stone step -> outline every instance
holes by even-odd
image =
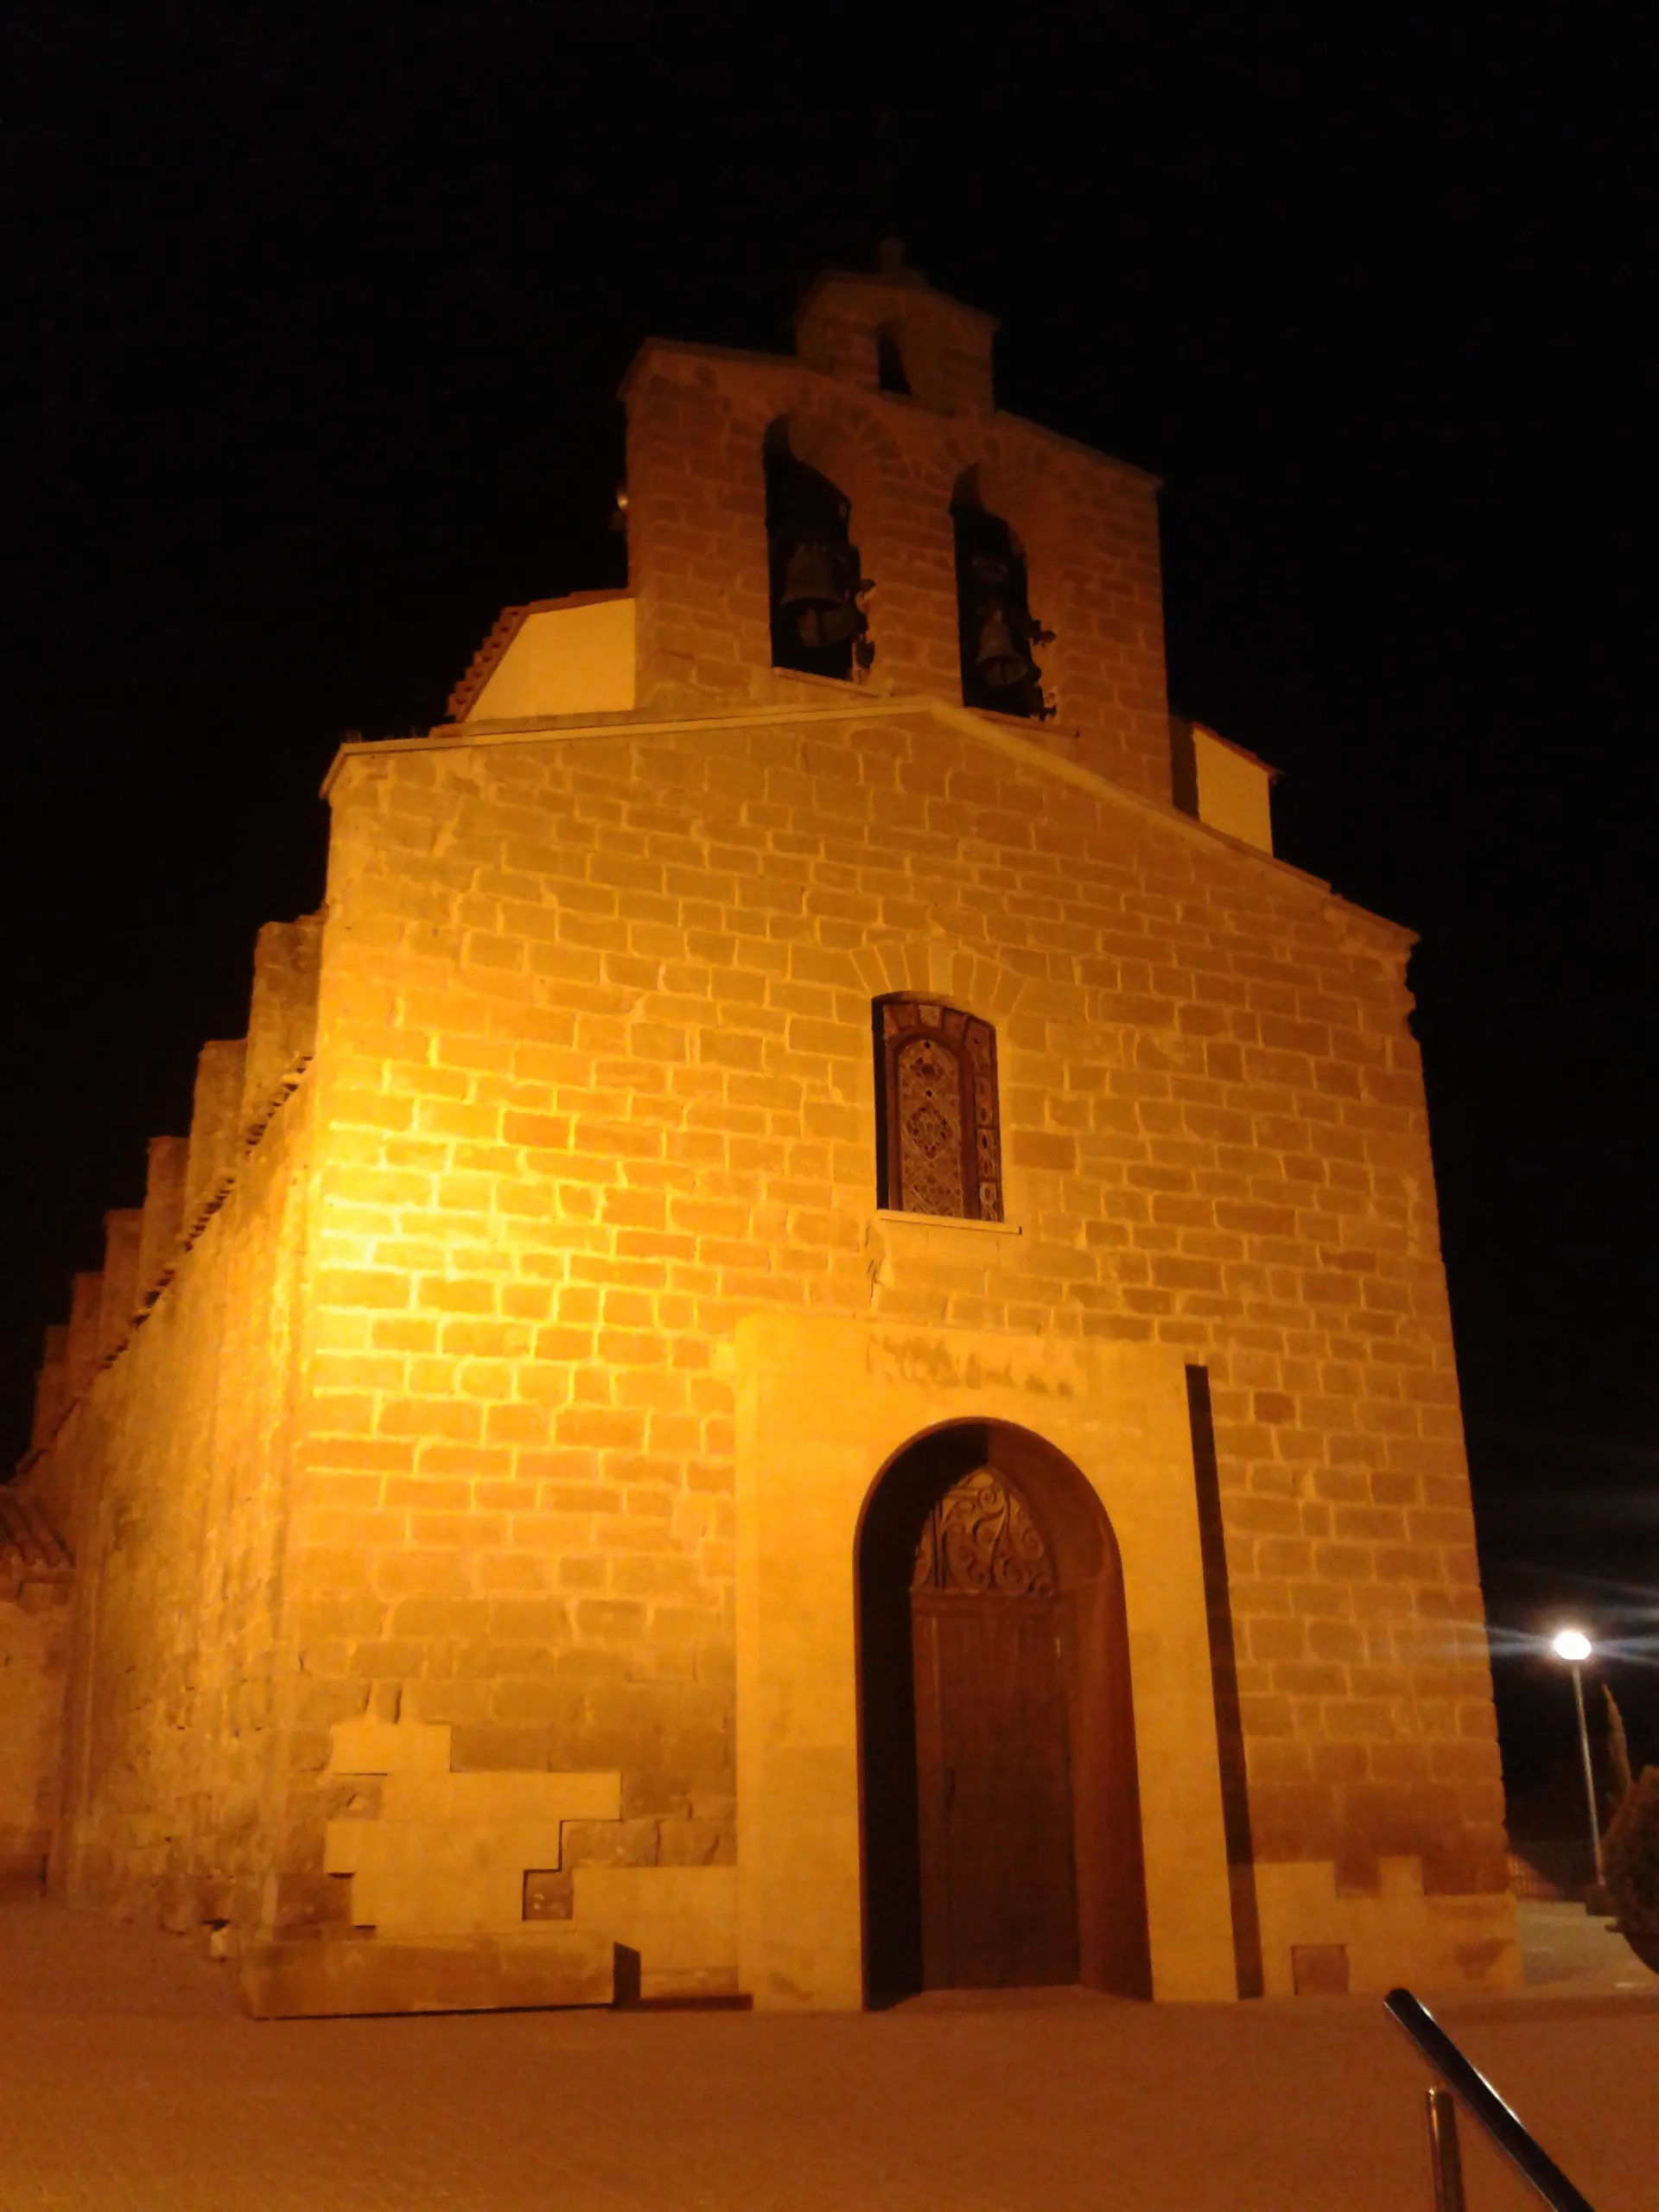
[[[244,2007],[255,2018],[468,2012],[611,2005],[616,1988],[615,1945],[609,1937],[588,1929],[545,1926],[507,1935],[423,1938],[361,1936],[267,1942],[250,1947],[241,1959],[238,1980]]]

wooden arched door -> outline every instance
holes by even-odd
[[[1066,1985],[1078,1980],[1078,1921],[1067,1719],[1064,1605],[1046,1545],[1023,1497],[1002,1473],[985,1465],[959,1478],[930,1510],[913,1560],[911,1593],[923,1986],[931,1988]]]

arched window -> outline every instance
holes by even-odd
[[[938,1001],[905,995],[878,999],[873,1007],[877,1080],[879,1202],[884,1208],[925,1215],[991,1221],[1002,1219],[1002,1185],[995,1032],[989,1023]]]
[[[953,503],[963,695],[968,706],[1041,720],[1053,711],[1046,700],[1033,653],[1038,645],[1052,642],[1052,636],[1029,612],[1025,556],[1009,525],[979,505],[970,479],[959,486]]]
[[[784,424],[768,434],[765,451],[772,665],[845,680],[870,664],[873,656],[859,597],[868,588],[849,532],[851,505],[832,481],[791,454]]]

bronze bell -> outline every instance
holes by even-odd
[[[804,541],[790,553],[779,602],[794,613],[799,639],[808,648],[819,649],[844,642],[858,626],[858,612],[830,550],[817,542]]]
[[[810,646],[825,647],[842,644],[855,634],[860,625],[859,611],[850,600],[844,600],[831,607],[811,607],[803,613],[800,621],[800,633],[803,643]]]
[[[993,607],[982,624],[975,658],[975,669],[981,680],[991,687],[1006,688],[1025,681],[1031,672],[1029,661],[1015,640],[1002,609]]]
[[[797,544],[789,556],[780,595],[780,605],[808,610],[827,610],[840,607],[846,598],[829,550],[821,543],[807,540]]]

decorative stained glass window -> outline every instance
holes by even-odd
[[[887,1208],[920,1214],[996,1222],[1002,1219],[1002,1192],[995,1031],[982,1020],[938,1001],[897,995],[875,1001],[880,1204]]]

